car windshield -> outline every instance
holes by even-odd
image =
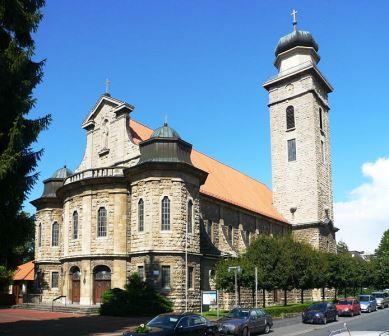
[[[325,310],[327,305],[326,303],[317,303],[319,304],[314,304],[310,306],[309,306],[307,310],[309,311],[316,310]]]
[[[359,301],[369,301],[370,299],[369,295],[363,295],[359,296]]]
[[[372,296],[376,298],[383,298],[384,296],[384,294],[382,293],[373,293]]]
[[[240,318],[247,319],[249,317],[250,311],[248,310],[236,309],[234,309],[230,312],[229,312],[227,316],[231,318]]]
[[[352,301],[350,300],[341,300],[337,303],[340,305],[352,305]]]
[[[177,323],[179,319],[179,317],[175,315],[159,315],[146,324],[148,325],[146,326],[152,327],[156,327],[164,329],[174,329],[174,328]]]

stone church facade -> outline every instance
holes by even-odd
[[[195,150],[174,130],[166,124],[154,131],[132,119],[134,106],[105,94],[101,96],[82,124],[87,138],[84,156],[79,166],[74,172],[65,167],[59,169],[45,181],[43,195],[32,202],[36,209],[35,267],[42,300],[48,302],[61,295],[66,302],[88,306],[101,303],[101,293],[110,288],[123,288],[129,276],[136,272],[173,301],[175,310],[185,310],[187,288],[189,310],[199,310],[201,290],[209,290],[212,286],[212,272],[217,260],[243,252],[258,235],[284,236],[292,232],[296,239],[308,242],[316,248],[331,251],[336,251],[335,231],[333,223],[328,93],[333,90],[316,66],[319,60],[317,44],[309,33],[297,30],[281,39],[277,47],[275,64],[280,72],[263,85],[269,92],[271,130],[273,192],[263,184]]]

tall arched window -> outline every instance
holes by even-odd
[[[42,225],[43,224],[39,223],[38,230],[38,246],[41,247],[42,245]]]
[[[55,221],[52,225],[52,246],[58,246],[59,244],[59,224],[56,222]]]
[[[75,211],[73,213],[73,239],[78,239],[78,213],[79,212]]]
[[[162,201],[161,206],[161,230],[170,230],[170,201],[168,197],[166,196],[165,196]]]
[[[140,199],[138,203],[138,229],[140,232],[144,231],[144,203],[143,199]]]
[[[286,109],[286,120],[287,130],[289,130],[295,128],[295,124],[294,107],[292,106],[288,106]]]
[[[193,204],[192,200],[189,200],[187,210],[187,229],[188,233],[192,233],[193,227]]]
[[[98,211],[98,217],[97,236],[100,237],[105,237],[107,234],[107,212],[105,208],[103,207],[101,207]]]

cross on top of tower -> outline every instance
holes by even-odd
[[[293,28],[295,32],[297,29],[297,14],[298,12],[294,9],[293,8],[291,15],[292,17],[293,15]]]
[[[111,83],[109,79],[106,79],[105,84],[105,93],[108,94],[109,94],[110,83]]]

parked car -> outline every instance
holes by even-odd
[[[322,302],[320,303],[315,303],[309,306],[302,314],[302,323],[320,323],[325,324],[329,321],[337,321],[338,315],[336,307],[333,303]]]
[[[372,296],[376,299],[378,308],[384,309],[385,308],[389,307],[389,294],[386,292],[374,292],[373,291]]]
[[[339,300],[336,305],[337,313],[338,311],[338,316],[349,316],[353,317],[355,315],[360,315],[361,313],[361,307],[359,301],[354,298],[346,298],[348,299]]]
[[[235,308],[229,312],[227,316],[218,320],[218,323],[220,335],[233,335],[246,336],[251,334],[264,333],[269,333],[273,325],[272,316],[268,314],[261,309],[257,308],[253,309],[249,309]]]
[[[330,332],[328,336],[351,336],[349,335],[356,336],[389,336],[389,331],[360,331],[352,330],[348,327],[346,323],[345,323],[343,328],[338,330],[334,330]]]
[[[358,297],[361,307],[361,311],[370,313],[370,312],[378,310],[377,309],[377,302],[375,298],[371,295],[359,295],[359,299]]]
[[[163,314],[159,315],[146,324],[145,327],[150,330],[146,332],[127,331],[123,333],[123,336],[147,335],[160,336],[174,336],[178,335],[203,336],[219,336],[218,328],[217,324],[199,315],[190,313],[178,314]]]

